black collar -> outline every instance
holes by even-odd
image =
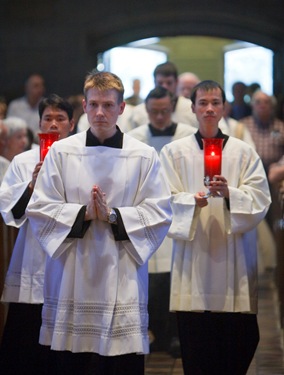
[[[218,129],[218,132],[215,138],[220,138],[224,139],[223,146],[224,149],[225,145],[229,138],[229,136],[225,134],[224,135],[220,129]],[[199,130],[195,133],[195,136],[201,150],[203,150],[203,145],[202,138],[203,138]]]
[[[113,136],[107,139],[102,143],[100,143],[100,142],[96,136],[92,133],[90,127],[87,131],[86,144],[87,147],[101,146],[104,146],[114,148],[120,148],[121,150],[123,143],[123,134],[117,125],[116,127],[117,131],[116,132]]]
[[[174,135],[176,131],[177,125],[176,123],[172,123],[170,126],[165,129],[161,130],[155,128],[150,124],[149,123],[149,128],[152,136],[174,136]]]

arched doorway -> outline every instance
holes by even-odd
[[[232,100],[231,90],[232,84],[236,81],[242,81],[248,85],[257,81],[262,89],[269,94],[273,94],[273,52],[266,48],[249,43],[222,38],[202,36],[178,36],[174,37],[150,38],[129,43],[123,46],[111,49],[104,53],[99,54],[98,59],[98,68],[109,70],[113,71],[122,78],[125,86],[126,96],[130,95],[132,79],[139,78],[141,82],[141,95],[143,99],[153,87],[153,78],[152,74],[156,65],[166,60],[172,61],[177,67],[179,74],[188,71],[195,73],[201,80],[206,79],[213,79],[224,85],[228,100]],[[233,58],[229,57],[233,54]]]

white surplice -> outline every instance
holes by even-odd
[[[3,180],[0,190],[0,208],[2,216],[6,224],[20,228],[17,237],[13,250],[8,270],[6,275],[2,297],[2,301],[9,302],[15,302],[36,304],[43,303],[43,288],[45,261],[46,256],[34,235],[25,214],[19,219],[15,219],[12,212],[13,208],[25,191],[32,178],[32,174],[36,164],[39,162],[39,147],[38,147],[15,156],[11,162]]]
[[[177,123],[176,131],[174,135],[163,135],[153,136],[151,132],[148,124],[142,125],[128,132],[127,134],[155,148],[159,154],[163,146],[171,142],[192,134],[196,132],[197,128],[192,126],[188,124],[181,123]]]
[[[151,132],[148,124],[139,126],[127,133],[131,136],[155,148],[159,154],[162,148],[162,147],[169,143],[173,141],[195,133],[198,130],[194,127],[188,124],[178,123],[176,129],[175,134],[171,136],[167,135],[157,136],[153,136]],[[149,260],[149,273],[155,273],[170,272],[171,268],[172,252],[172,239],[166,236],[163,242],[159,248]]]
[[[172,121],[177,123],[181,123],[188,124],[194,127],[198,128],[198,123],[195,115],[192,111],[191,105],[192,105],[191,100],[182,96],[178,96],[178,99],[175,108],[173,113],[172,111]],[[133,108],[132,113],[130,117],[131,128],[133,129],[139,126],[146,124],[148,121],[148,115],[146,109],[145,103],[141,103]]]
[[[86,147],[86,132],[82,132],[54,144],[51,148],[40,171],[33,195],[26,211],[34,232],[44,250],[48,253],[45,277],[43,320],[39,342],[56,350],[69,350],[73,352],[93,352],[109,356],[135,352],[140,353],[148,353],[149,347],[147,330],[148,326],[147,300],[148,290],[148,278],[147,261],[160,245],[168,231],[171,222],[170,191],[157,154],[154,149],[124,134],[122,149],[99,146],[95,147]],[[89,201],[91,190],[94,184],[99,185],[106,194],[108,205],[119,209],[129,240],[115,242],[110,223],[93,220],[83,238],[67,238],[79,211]]]
[[[168,177],[172,193],[173,220],[168,235],[174,241],[170,310],[175,311],[202,311],[207,310],[229,312],[240,312],[257,313],[257,241],[255,228],[264,217],[271,202],[269,190],[266,177],[261,160],[253,148],[242,141],[233,137],[229,137],[222,154],[222,175],[227,179],[230,196],[230,210],[223,198],[208,198],[208,206],[201,208],[196,206],[194,196],[197,192],[207,191],[203,184],[204,155],[197,142],[195,136],[191,135],[165,146],[160,153],[161,160]]]

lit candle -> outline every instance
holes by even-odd
[[[37,135],[39,135],[40,147],[40,161],[43,161],[50,148],[53,143],[59,139],[59,133],[55,132],[51,132],[53,133],[41,133]]]
[[[206,138],[208,139],[203,139],[204,155],[204,174],[205,178],[210,181],[213,180],[214,175],[221,175],[222,155],[222,153],[223,139],[219,138]]]

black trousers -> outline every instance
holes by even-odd
[[[54,371],[53,366],[52,353],[48,347],[43,346],[38,343],[41,324],[41,318],[42,304],[36,304],[10,303],[6,322],[2,338],[0,349],[0,370],[1,374],[10,375],[51,375]]]
[[[6,324],[4,330],[0,348],[0,373],[4,375],[72,375],[144,375],[144,355],[129,354],[125,355],[109,357],[101,356],[94,353],[73,353],[66,351],[51,351],[49,346],[43,346],[38,343],[41,324],[41,317],[42,305],[15,303],[10,303]]]
[[[129,354],[116,356],[102,356],[95,353],[73,353],[66,351],[59,351],[55,352],[54,351],[56,364],[56,371],[53,375],[144,375],[144,363],[145,359],[144,355]]]
[[[178,338],[178,332],[176,318],[176,314],[169,311],[170,289],[170,272],[165,272],[163,273],[149,274],[149,296],[148,301],[149,323],[149,328],[153,333],[155,337],[154,343],[151,347],[151,351],[166,351],[170,348],[171,338]]]
[[[177,316],[182,358],[183,367],[185,375],[245,375],[252,360],[259,341],[259,332],[256,314],[200,312],[202,313],[188,312],[177,312]]]

